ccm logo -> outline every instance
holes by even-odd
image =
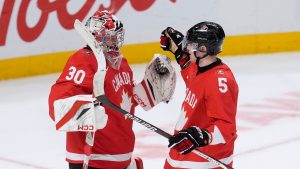
[[[139,104],[140,105],[144,107],[148,106],[143,102],[143,100],[139,98],[136,94],[134,94],[134,98]]]
[[[89,131],[94,130],[94,126],[92,125],[78,125],[78,130],[83,131]]]

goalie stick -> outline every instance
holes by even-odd
[[[105,57],[98,43],[95,39],[94,37],[80,21],[76,19],[74,23],[74,27],[75,29],[81,36],[92,50],[94,54],[96,57],[98,65],[97,70],[94,77],[96,76],[99,77],[98,81],[102,81],[104,82],[104,80],[106,73],[106,64]],[[83,165],[83,169],[88,169],[88,165],[90,158],[92,148],[94,144],[95,132],[88,132],[86,135],[86,141],[85,139],[86,144],[84,147],[84,153],[85,153]],[[102,86],[98,86],[98,90],[96,91],[97,95],[104,95],[104,83],[99,84]],[[95,95],[95,90],[94,93]]]
[[[101,79],[104,79],[106,73],[106,64],[104,56],[100,47],[97,42],[93,36],[79,20],[75,20],[74,27],[88,44],[92,50],[95,55],[99,65],[98,66],[98,71],[102,74],[99,74],[103,77]],[[115,105],[108,100],[104,94],[104,80],[103,80],[102,87],[101,85],[100,90],[96,98],[101,103],[108,106],[116,111],[121,113],[134,121],[139,123],[147,128],[168,139],[172,136],[172,135],[151,124],[136,116],[126,111]],[[205,159],[224,169],[234,169],[220,161],[196,149],[192,151],[192,152]],[[88,162],[89,156],[85,155],[87,156],[86,168],[88,166]]]

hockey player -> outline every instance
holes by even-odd
[[[238,93],[238,86],[232,72],[228,66],[221,61],[217,56],[221,52],[223,42],[225,35],[223,29],[219,24],[211,22],[202,22],[195,25],[188,30],[185,37],[178,31],[170,27],[166,28],[162,33],[161,38],[161,45],[162,49],[170,51],[174,54],[177,61],[181,68],[181,73],[186,85],[186,95],[181,110],[181,114],[175,128],[174,134],[169,140],[169,145],[170,151],[165,163],[164,169],[204,169],[221,168],[212,163],[190,152],[195,149],[197,149],[206,154],[211,156],[227,165],[232,166],[233,160],[234,143],[237,137],[236,130],[236,116]]]
[[[85,26],[92,36],[94,40],[101,48],[106,60],[98,60],[89,46],[84,47],[73,54],[68,60],[61,74],[51,89],[49,97],[49,112],[50,116],[55,122],[57,130],[66,131],[66,159],[69,164],[69,169],[82,169],[85,157],[90,157],[88,165],[90,169],[142,169],[143,166],[141,158],[132,158],[132,153],[134,148],[135,138],[132,128],[132,120],[117,112],[105,105],[101,105],[95,98],[103,86],[106,98],[119,107],[133,114],[135,107],[139,104],[146,110],[150,109],[161,101],[165,102],[169,101],[173,93],[175,85],[175,73],[168,58],[158,53],[146,68],[145,75],[141,83],[134,85],[132,71],[126,60],[120,52],[124,39],[124,29],[120,20],[114,15],[107,11],[97,11],[93,16],[88,19]],[[99,75],[98,77],[97,68],[101,61],[106,62],[106,73],[103,81]],[[89,141],[93,141],[93,146],[88,150]]]

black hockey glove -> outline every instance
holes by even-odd
[[[160,39],[161,48],[164,50],[171,51],[172,53],[176,52],[171,50],[171,40],[173,41],[178,48],[179,49],[183,48],[182,47],[182,42],[184,37],[182,33],[176,30],[171,27],[167,27],[166,29],[162,31]],[[167,33],[169,36],[169,37],[166,35]]]
[[[210,135],[208,131],[195,126],[193,126],[186,129],[180,131],[175,135],[169,138],[169,143],[168,147],[170,148],[174,148],[175,149],[182,154],[186,154],[190,152],[196,148],[199,147],[205,146],[209,144],[211,139],[210,140]]]
[[[188,66],[190,62],[190,58],[188,53],[182,51],[182,42],[184,37],[182,33],[170,27],[167,27],[166,29],[162,31],[160,39],[160,45],[163,50],[172,52],[175,56],[175,58],[177,62],[181,67],[183,69]],[[177,49],[172,46],[172,44],[176,46],[177,48]],[[167,35],[168,33],[169,37]]]

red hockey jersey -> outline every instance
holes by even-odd
[[[117,112],[108,107],[104,106],[108,118],[107,125],[102,129],[96,131],[94,144],[89,165],[90,166],[98,168],[125,168],[130,164],[131,156],[134,147],[135,137],[132,128],[132,120]],[[92,94],[93,90],[93,77],[97,69],[97,61],[92,51],[87,48],[83,48],[72,55],[67,62],[62,73],[53,86],[52,86],[49,98],[49,113],[51,118],[54,119],[54,112],[53,104],[55,100],[83,94]],[[121,64],[120,69],[116,70],[112,68],[107,64],[107,71],[104,84],[104,89],[106,97],[113,103],[121,108],[130,112],[133,114],[136,104],[133,98],[133,78],[132,71],[125,58],[123,58]],[[66,161],[74,163],[83,163],[84,155],[84,149],[86,134],[85,132],[67,132],[66,148],[67,152]]]
[[[202,152],[215,158],[222,161],[223,163],[232,165],[232,159],[234,147],[234,142],[237,136],[236,131],[236,113],[238,93],[238,86],[232,73],[228,66],[223,63],[218,58],[217,62],[205,67],[198,69],[197,65],[193,64],[188,67],[181,72],[183,78],[186,84],[186,96],[182,105],[182,110],[181,115],[175,127],[175,134],[179,131],[187,128],[191,126],[197,126],[200,128],[208,130],[212,135],[212,142],[207,146],[197,148]],[[214,164],[192,153],[182,155],[174,149],[170,149],[169,155],[166,160],[165,169],[184,169],[188,168],[193,169],[200,169],[217,168]]]

